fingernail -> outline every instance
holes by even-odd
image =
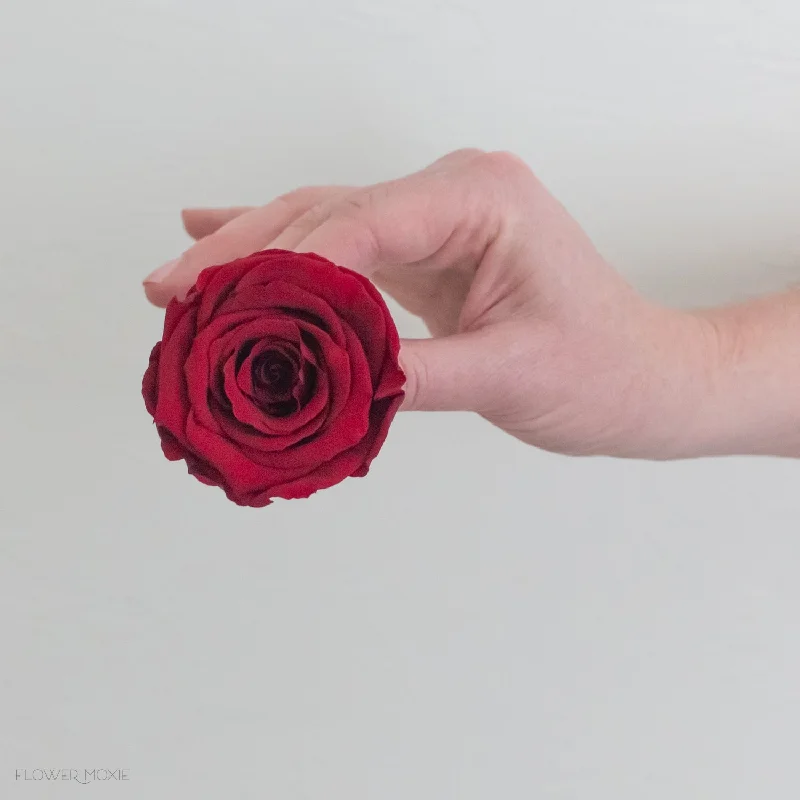
[[[146,283],[162,283],[169,275],[171,273],[178,262],[178,259],[174,259],[167,262],[155,270],[146,277],[143,282]]]

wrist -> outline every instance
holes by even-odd
[[[681,314],[680,352],[676,354],[674,403],[676,412],[671,415],[672,427],[664,442],[663,458],[675,458],[726,455],[755,455],[800,456],[800,293],[790,293],[738,305]]]

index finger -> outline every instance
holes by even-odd
[[[442,249],[463,220],[463,187],[449,175],[421,172],[398,180],[376,185],[347,195],[332,204],[329,213],[300,240],[290,248],[298,252],[312,252],[366,275],[370,275],[382,266],[415,263],[432,257]]]
[[[183,297],[202,270],[209,266],[225,263],[263,249],[290,223],[318,203],[344,190],[343,187],[308,187],[280,197],[265,206],[255,208],[238,215],[195,243],[177,259],[149,276],[144,281],[145,292],[149,300],[157,306],[165,307],[172,297]]]

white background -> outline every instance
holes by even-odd
[[[258,203],[304,183],[371,182],[404,174],[461,145],[513,150],[525,158],[591,233],[601,250],[643,291],[670,304],[714,303],[785,285],[800,275],[800,9],[795,0],[491,0],[295,0],[0,0],[0,797],[339,799],[726,800],[798,798],[800,784],[800,465],[791,461],[735,459],[661,465],[561,458],[531,450],[465,414],[418,414],[399,417],[371,474],[302,501],[257,510],[239,509],[164,459],[140,396],[140,379],[163,316],[145,303],[139,282],[147,272],[188,246],[177,217],[181,205]],[[15,780],[15,769],[126,767],[128,784],[52,785]],[[402,334],[419,334],[414,321],[398,314]]]

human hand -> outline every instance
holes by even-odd
[[[161,307],[173,296],[182,296],[203,268],[270,247],[314,253],[367,275],[408,310],[422,318],[433,335],[432,339],[402,341],[401,364],[407,376],[405,410],[471,410],[525,442],[561,453],[663,458],[693,455],[702,438],[697,410],[714,357],[714,327],[703,316],[663,309],[643,299],[604,261],[580,227],[520,160],[508,154],[468,150],[452,153],[412,176],[367,187],[316,187],[300,189],[257,208],[184,210],[184,227],[197,241],[188,251],[144,280],[147,297]]]

